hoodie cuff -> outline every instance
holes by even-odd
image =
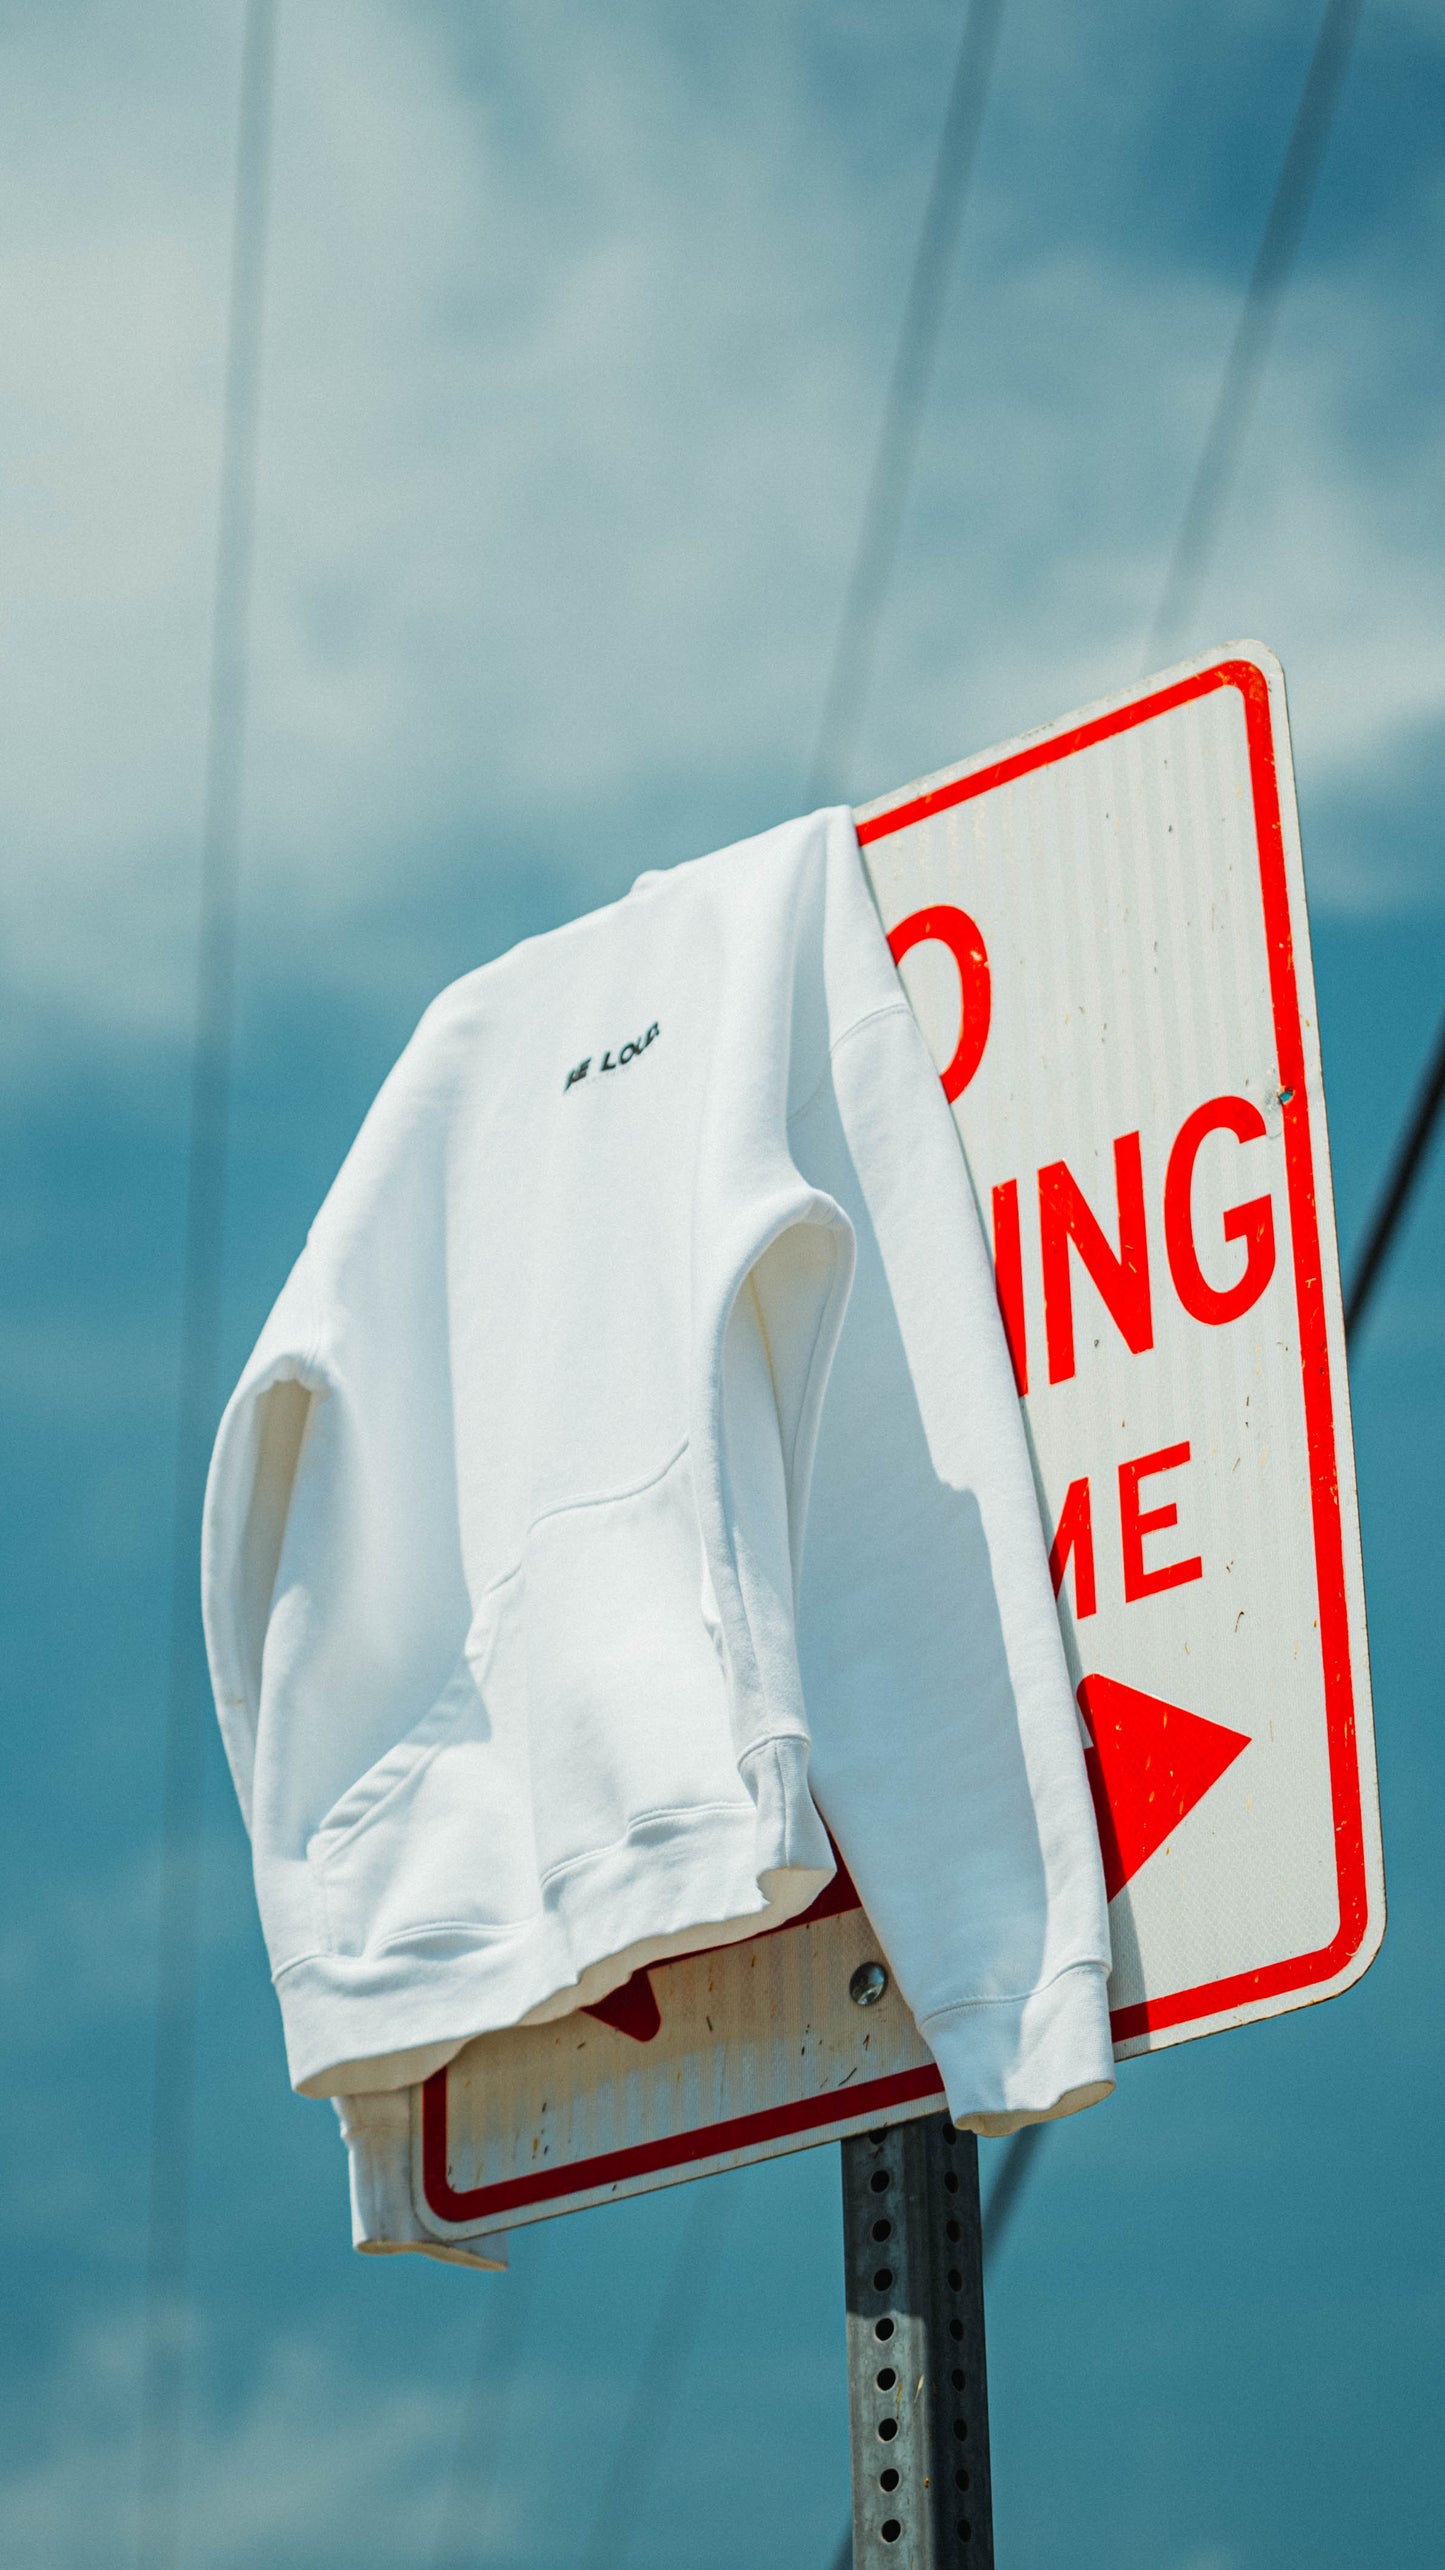
[[[509,2263],[506,2233],[492,2233],[473,2242],[437,2240],[424,2231],[415,2211],[412,2194],[413,2097],[410,2088],[357,2096],[339,2094],[333,2100],[349,2156],[354,2247],[366,2255],[414,2251],[447,2262],[504,2271]]]
[[[1003,2137],[1030,2123],[1061,2118],[1099,2101],[1113,2090],[1115,2078],[1107,1992],[1107,1970],[1102,1964],[1080,1962],[1024,1997],[963,2002],[920,2019],[920,2031],[943,2077],[949,2110],[956,2125],[988,2137]]]

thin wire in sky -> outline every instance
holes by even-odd
[[[1277,183],[1149,639],[1145,674],[1165,663],[1188,625],[1212,552],[1266,364],[1280,304],[1302,237],[1364,0],[1327,0]]]
[[[807,788],[808,803],[820,802],[843,770],[865,705],[880,623],[891,577],[935,360],[945,295],[976,155],[1002,14],[1002,0],[970,0],[912,272],[856,554],[845,598]],[[613,2570],[625,2560],[660,2433],[658,2423],[689,2354],[717,2250],[721,2213],[714,2206],[718,2188],[700,2182],[599,2502],[583,2570]],[[458,2525],[449,2505],[437,2570],[451,2570]]]
[[[472,2378],[463,2401],[452,2470],[443,2500],[430,2570],[479,2570],[490,2547],[488,2536],[489,2501],[499,2458],[506,2451],[513,2426],[519,2380],[537,2298],[536,2256],[541,2245],[535,2232],[525,2237],[522,2266],[512,2265],[507,2275],[488,2278],[483,2287],[488,2303],[487,2326],[477,2349]],[[505,2332],[502,2365],[497,2363],[497,2340]]]
[[[845,598],[807,788],[810,806],[838,789],[866,704],[881,619],[893,571],[937,350],[945,297],[975,162],[997,45],[1003,0],[970,0],[909,287],[856,554]]]
[[[726,2225],[735,2207],[735,2191],[714,2177],[694,2182],[694,2198],[680,2234],[675,2256],[601,2492],[581,2570],[625,2570],[636,2525],[648,2498],[655,2467],[665,2449],[672,2410],[702,2317],[706,2296],[718,2263]]]
[[[1327,0],[1268,215],[1150,636],[1145,665],[1146,673],[1164,664],[1187,625],[1213,551],[1265,365],[1281,298],[1290,276],[1311,203],[1363,0]],[[1024,2129],[1008,2144],[990,2195],[984,2226],[990,2255],[996,2255],[1037,2154],[1034,2135],[1043,2127]],[[1385,1236],[1386,1243],[1401,1211],[1445,1086],[1445,1054],[1441,1054],[1440,1083],[1417,1155]],[[1349,1306],[1349,1322],[1357,1320],[1358,1279]],[[1374,1270],[1363,1280],[1365,1300],[1374,1282]]]
[[[190,2189],[196,2038],[201,1825],[207,1685],[199,1627],[198,1536],[208,1454],[219,1400],[221,1293],[234,1032],[237,904],[260,362],[275,40],[275,0],[247,0],[242,55],[224,403],[188,1141],[168,1679],[166,1707],[149,2209],[144,2295],[138,2558],[142,2570],[173,2570],[178,2557],[180,2476],[189,2339]]]
[[[1426,1155],[1445,1100],[1445,1022],[1442,1018],[1411,1112],[1401,1132],[1378,1202],[1355,1265],[1354,1275],[1345,1302],[1346,1342],[1352,1342],[1358,1332],[1398,1230],[1423,1171]]]

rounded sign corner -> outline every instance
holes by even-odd
[[[1256,638],[1245,638],[1232,643],[1218,657],[1224,663],[1245,663],[1257,670],[1271,688],[1283,691],[1285,686],[1284,670],[1278,656],[1269,645]]]
[[[1337,1974],[1319,1993],[1320,1999],[1342,1995],[1362,1981],[1377,1960],[1384,1942],[1388,1920],[1388,1905],[1382,1869],[1369,1887],[1365,1920],[1358,1943],[1344,1959]]]

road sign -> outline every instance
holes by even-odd
[[[1130,2055],[1332,1996],[1364,1972],[1383,1934],[1383,1892],[1342,1320],[1314,1001],[1281,672],[1270,654],[1249,644],[860,811],[858,833],[891,947],[951,1098],[986,1228],[1030,1438],[1101,1831],[1115,1961],[1110,1990],[1116,2053]],[[474,2043],[408,2101],[356,2101],[360,2133],[375,2129],[377,2243],[450,2248],[531,2219],[937,2109],[942,2084],[895,1988],[876,1989],[877,1941],[843,1876],[802,1923],[642,1974],[600,2009]]]

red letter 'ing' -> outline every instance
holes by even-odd
[[[1154,1345],[1140,1136],[1137,1131],[1117,1138],[1114,1147],[1120,1247],[1116,1253],[1065,1163],[1059,1160],[1040,1169],[1038,1179],[1049,1382],[1071,1379],[1077,1369],[1069,1246],[1071,1242],[1132,1352],[1141,1353]]]
[[[1247,1244],[1244,1271],[1234,1284],[1223,1289],[1213,1286],[1203,1274],[1196,1247],[1192,1214],[1192,1189],[1196,1161],[1203,1140],[1214,1131],[1229,1131],[1242,1143],[1264,1138],[1267,1128],[1259,1109],[1241,1096],[1221,1096],[1204,1103],[1186,1119],[1171,1151],[1164,1189],[1165,1240],[1171,1274],[1184,1310],[1201,1322],[1220,1327],[1243,1314],[1261,1297],[1274,1271],[1276,1252],[1272,1204],[1267,1194],[1225,1211],[1222,1227],[1226,1241],[1243,1240]]]

